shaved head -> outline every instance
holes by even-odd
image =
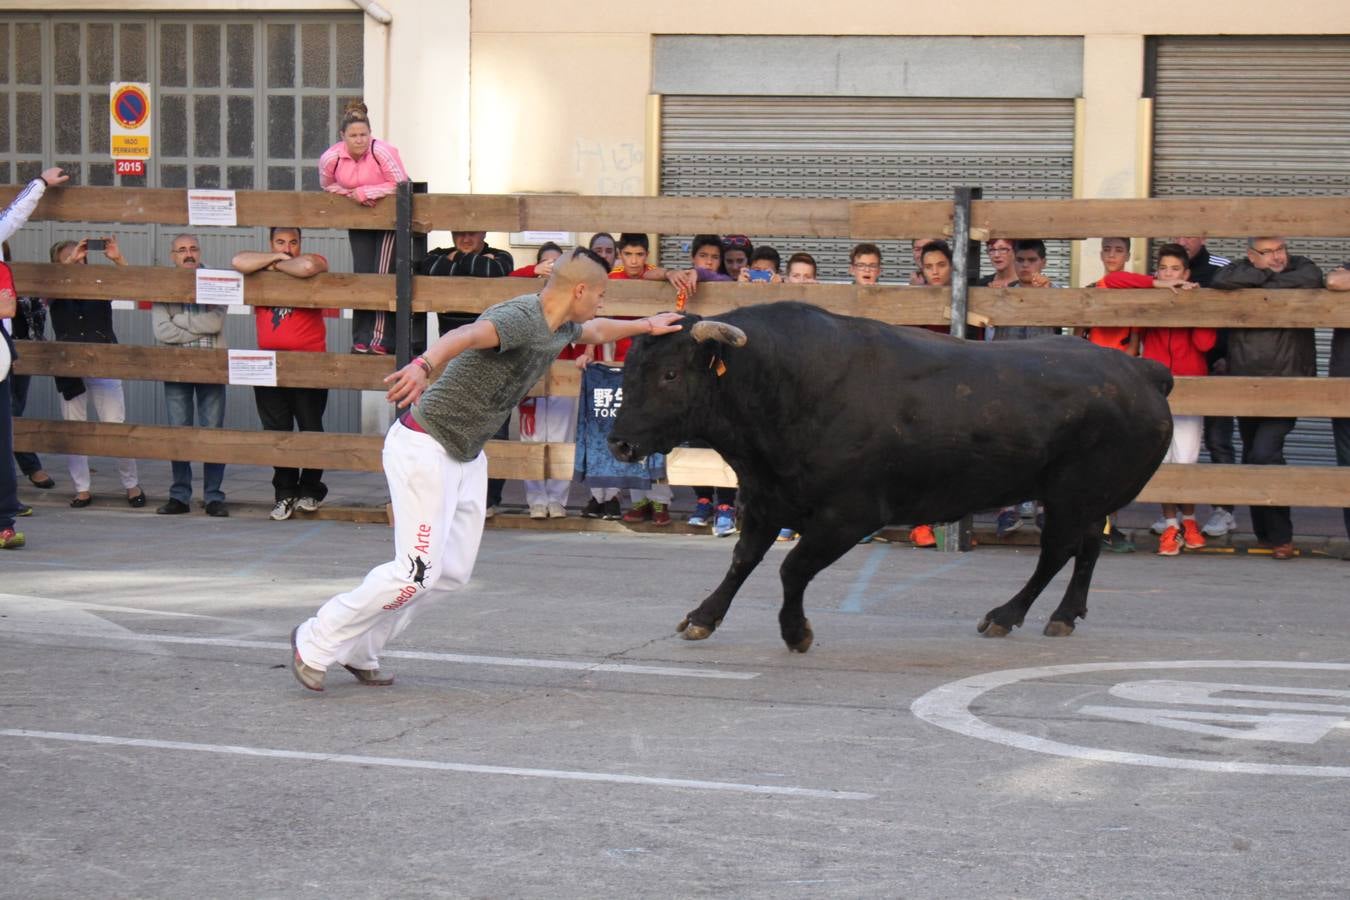
[[[608,281],[608,268],[603,259],[593,252],[585,248],[576,248],[569,254],[565,254],[556,261],[548,282],[548,288],[558,290],[570,290],[574,285],[582,283],[593,285]]]

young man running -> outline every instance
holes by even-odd
[[[292,632],[292,671],[299,682],[309,690],[323,691],[326,670],[336,663],[351,672],[363,685],[391,685],[394,677],[379,668],[379,651],[408,625],[415,611],[432,599],[443,598],[469,581],[484,526],[487,472],[484,444],[568,343],[601,344],[646,333],[659,335],[679,331],[680,314],[666,313],[631,321],[596,319],[608,282],[608,266],[590,250],[578,249],[558,260],[543,291],[493,305],[474,322],[444,333],[425,353],[389,377],[388,399],[401,408],[417,403],[393,425],[384,443],[383,458],[395,519],[394,559],[371,570],[359,586],[330,600]],[[443,365],[445,371],[429,386],[430,373]]]

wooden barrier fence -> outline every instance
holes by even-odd
[[[435,229],[517,231],[542,228],[586,231],[598,226],[640,232],[785,234],[880,239],[925,237],[953,231],[953,202],[459,195],[413,195],[410,227],[418,233]],[[1129,325],[1163,327],[1350,327],[1350,296],[1324,291],[1198,291],[970,288],[965,321],[975,325]],[[1088,237],[1105,234],[1198,233],[1219,236],[1278,233],[1306,236],[1350,236],[1350,198],[1213,198],[1189,200],[974,201],[970,206],[971,237]],[[188,459],[252,465],[306,465],[334,469],[379,471],[382,436],[238,431],[16,419],[17,449],[157,459]],[[1325,467],[1169,466],[1162,467],[1140,496],[1140,500],[1350,507],[1350,470]],[[689,311],[710,316],[768,300],[798,299],[838,312],[902,324],[932,324],[950,320],[953,298],[945,289],[886,286],[706,284],[689,301]],[[212,383],[228,381],[225,350],[21,342],[16,373]],[[1350,385],[1338,378],[1179,378],[1170,402],[1176,414],[1350,417]],[[196,294],[193,272],[171,268],[84,266],[15,263],[12,269],[23,294],[54,298],[191,302]],[[327,273],[308,280],[261,272],[244,279],[247,305],[397,310],[400,300],[394,276]],[[392,197],[368,208],[323,193],[238,192],[239,225],[392,229],[396,224]],[[65,187],[48,193],[34,219],[186,225],[185,191]],[[390,358],[340,354],[278,353],[279,385],[377,390],[395,365]],[[536,287],[519,279],[416,278],[406,301],[413,312],[476,311]],[[569,478],[572,464],[572,445],[492,442],[489,449],[491,475],[506,478]],[[603,314],[641,316],[674,307],[674,290],[664,283],[616,281],[609,288]],[[672,452],[668,470],[674,484],[734,484],[734,475],[713,451],[685,449]],[[530,395],[577,395],[580,375],[571,363],[558,363]],[[0,187],[0,207],[19,190]]]

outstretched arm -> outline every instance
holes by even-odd
[[[386,398],[400,409],[417,401],[430,383],[432,372],[463,352],[472,349],[489,349],[499,345],[499,336],[492,321],[480,320],[451,330],[442,335],[420,356],[415,358],[406,366],[384,379],[385,383],[390,385]]]
[[[681,327],[676,324],[684,317],[680,314],[668,312],[636,320],[623,320],[603,318],[592,319],[583,326],[578,342],[589,344],[603,344],[643,334],[661,335],[680,331]]]

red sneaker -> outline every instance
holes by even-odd
[[[649,500],[643,500],[636,504],[629,510],[623,514],[622,521],[632,524],[643,523],[651,520],[653,516],[653,503]]]
[[[1207,542],[1194,518],[1186,518],[1181,521],[1182,536],[1185,548],[1193,550],[1203,548]]]
[[[1168,526],[1159,540],[1158,555],[1171,556],[1175,556],[1179,555],[1181,548],[1181,530],[1176,526]]]
[[[914,546],[922,548],[935,547],[937,542],[931,526],[926,524],[913,526],[909,535]]]
[[[654,502],[651,503],[652,510],[651,523],[655,526],[666,526],[671,524],[671,519],[667,504]]]
[[[23,533],[17,532],[12,528],[0,530],[0,549],[17,549],[25,545],[25,537]]]

